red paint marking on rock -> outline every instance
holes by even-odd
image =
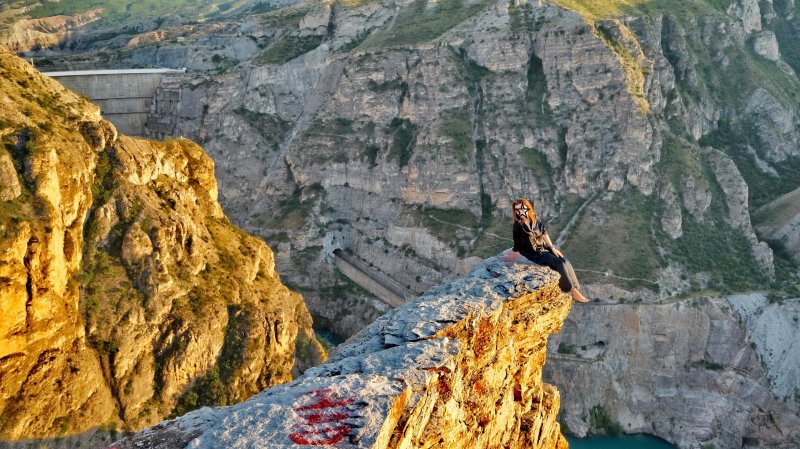
[[[333,445],[342,441],[350,432],[350,428],[346,426],[342,426],[334,429],[325,429],[302,433],[294,433],[289,435],[292,440],[295,444],[313,446]]]
[[[319,390],[314,390],[302,395],[312,398],[313,402],[307,405],[297,407],[293,409],[300,414],[304,421],[295,426],[295,432],[289,434],[289,438],[296,444],[300,445],[315,446],[331,445],[341,442],[351,431],[350,426],[341,422],[351,417],[346,411],[340,408],[354,402],[349,398],[339,398],[328,388]],[[313,413],[301,413],[303,412],[315,412]]]

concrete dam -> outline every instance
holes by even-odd
[[[175,74],[184,73],[186,69],[128,69],[126,70],[91,70],[52,72],[42,72],[46,75],[56,80],[66,87],[89,98],[93,102],[100,106],[102,116],[114,124],[120,133],[140,137],[146,137],[147,123],[156,92],[164,77]]]
[[[413,292],[388,276],[370,268],[368,264],[354,255],[340,249],[333,250],[334,262],[340,271],[353,281],[374,295],[382,301],[393,308],[398,307],[408,301],[418,296],[418,294]]]

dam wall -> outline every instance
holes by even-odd
[[[69,89],[85,96],[100,106],[102,116],[114,124],[120,133],[141,137],[145,137],[148,118],[155,94],[164,77],[177,73],[183,73],[185,70],[165,69],[131,69],[129,70],[90,70],[55,72],[44,72],[44,74],[56,80]]]
[[[403,304],[417,295],[389,277],[372,269],[364,262],[355,256],[348,253],[337,248],[333,253],[334,257],[334,261],[338,269],[349,278],[376,296],[381,300],[392,307],[397,307]]]

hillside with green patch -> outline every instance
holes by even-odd
[[[427,1],[373,1],[299,2],[272,10],[239,8],[237,14],[221,15],[212,27],[183,30],[162,40],[107,54],[89,49],[64,56],[60,61],[144,65],[179,59],[188,74],[161,94],[182,98],[173,116],[151,118],[176,123],[174,134],[198,137],[218,164],[223,205],[237,223],[276,242],[280,271],[309,298],[313,315],[349,334],[382,312],[362,291],[333,289],[341,283],[329,263],[328,252],[342,246],[413,291],[423,291],[511,245],[508,206],[514,197],[529,196],[588,288],[599,300],[669,301],[703,292],[724,293],[766,288],[783,297],[796,292],[797,267],[780,242],[755,234],[752,213],[800,186],[797,118],[800,60],[800,11],[794,2],[720,1],[570,1],[513,4],[479,0]],[[337,307],[354,311],[352,322],[334,318]]]

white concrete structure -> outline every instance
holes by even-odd
[[[90,70],[51,72],[42,72],[48,76],[55,79],[68,88],[87,97],[100,106],[102,115],[116,126],[121,133],[134,136],[145,136],[145,130],[148,116],[155,92],[165,75],[184,73],[185,69],[126,69],[122,70]]]

